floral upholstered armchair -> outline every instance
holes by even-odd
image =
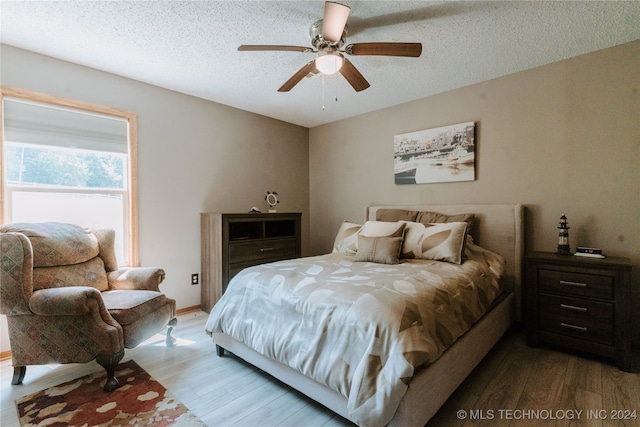
[[[162,269],[153,267],[118,268],[114,248],[115,232],[111,230],[91,230],[70,224],[49,222],[45,223],[14,223],[0,226],[0,313],[6,314],[14,372],[12,384],[22,384],[27,366],[54,363],[84,363],[94,359],[108,371],[104,391],[111,391],[118,387],[118,381],[115,377],[115,368],[124,355],[124,348],[132,348],[167,327],[166,345],[173,346],[171,332],[176,323],[175,300],[168,298],[158,290],[165,274]]]

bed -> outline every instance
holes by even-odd
[[[359,425],[424,426],[520,315],[521,287],[521,266],[523,250],[523,208],[519,205],[427,205],[371,206],[365,208],[365,226],[380,233],[359,231],[359,247],[354,254],[335,253],[253,267],[242,272],[230,282],[227,292],[210,313],[206,329],[216,345],[219,356],[228,351],[266,372],[335,412]],[[396,288],[408,288],[407,294],[417,294],[410,279],[390,279],[394,285],[387,285],[384,277],[399,269],[422,269],[423,259],[416,259],[401,247],[400,264],[365,258],[362,263],[354,261],[364,252],[363,247],[374,248],[375,257],[389,257],[380,245],[397,241],[392,224],[401,224],[404,246],[415,235],[416,223],[410,217],[415,213],[436,223],[447,222],[448,235],[456,235],[455,230],[465,228],[464,261],[460,263],[464,277],[478,270],[478,277],[472,281],[486,282],[468,306],[461,309],[462,315],[454,316],[462,325],[438,329],[436,343],[428,342],[411,349],[396,350],[396,341],[387,340],[388,332],[378,325],[363,327],[351,312],[363,299],[374,308],[370,317],[381,317],[386,308],[377,307],[377,300],[395,300]],[[285,291],[287,277],[293,275],[296,268],[323,271],[328,262],[343,266],[340,284],[357,280],[358,301],[345,304],[350,311],[341,316],[335,304],[325,304],[332,299],[331,292],[324,288],[313,288],[313,298],[304,299],[294,292]],[[369,358],[378,364],[326,365],[325,353],[349,361],[349,352],[357,353],[361,337],[373,328],[378,348],[367,348]],[[272,301],[282,302],[282,293],[296,296],[295,307],[310,306],[313,319],[328,311],[327,317],[319,317],[318,324],[308,319],[300,321],[294,329],[289,328],[288,310],[273,310]],[[418,320],[400,320],[402,335],[393,339],[406,340],[405,330],[428,329],[420,306]],[[453,259],[429,261],[439,276],[446,277],[462,259],[455,259],[455,250]],[[305,328],[322,329],[322,333],[311,337],[306,344],[291,334]],[[234,298],[248,301],[243,310],[232,308]],[[370,370],[382,371],[383,379],[370,380]],[[371,292],[383,298],[370,298],[360,289],[371,285]],[[260,279],[271,293],[265,296],[258,292]],[[335,288],[337,271],[327,277],[327,283]],[[349,344],[330,342],[332,335],[349,340]],[[430,271],[412,275],[421,280],[435,274]],[[373,269],[382,273],[371,281],[369,274]],[[432,304],[438,314],[444,305]],[[402,307],[414,307],[408,298]],[[476,313],[476,306],[482,306],[486,311]],[[306,289],[301,284],[290,289]],[[345,240],[340,241],[347,246],[354,244]],[[273,335],[273,342],[266,339],[266,335]],[[348,376],[347,384],[338,381]],[[428,215],[440,216],[440,221]],[[261,315],[273,316],[266,320]],[[270,324],[270,329],[259,327]],[[370,381],[374,390],[369,392]],[[378,358],[384,361],[381,368]],[[473,322],[467,327],[464,322]]]

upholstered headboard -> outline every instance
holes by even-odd
[[[524,248],[524,210],[521,205],[491,204],[461,204],[459,205],[382,205],[370,206],[365,209],[365,220],[377,220],[377,211],[381,209],[399,209],[424,212],[433,212],[448,215],[471,213],[475,215],[472,235],[475,243],[501,255],[506,258],[506,268],[505,283],[508,288],[512,289],[516,298],[516,319],[521,319],[522,287],[522,268]]]

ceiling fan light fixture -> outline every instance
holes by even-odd
[[[330,75],[334,74],[339,71],[342,66],[344,62],[342,55],[334,52],[328,52],[322,53],[321,51],[315,61],[315,65],[318,71],[326,75]]]

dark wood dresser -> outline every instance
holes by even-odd
[[[526,329],[527,345],[536,346],[540,342],[545,342],[614,359],[617,366],[624,371],[634,371],[631,350],[631,307],[632,285],[629,279],[631,265],[629,259],[610,257],[601,259],[543,252],[535,252],[525,256],[524,278],[525,284]]]
[[[224,292],[229,281],[242,269],[255,265],[287,259],[297,258],[301,256],[301,213],[201,213],[201,309],[208,313]]]

